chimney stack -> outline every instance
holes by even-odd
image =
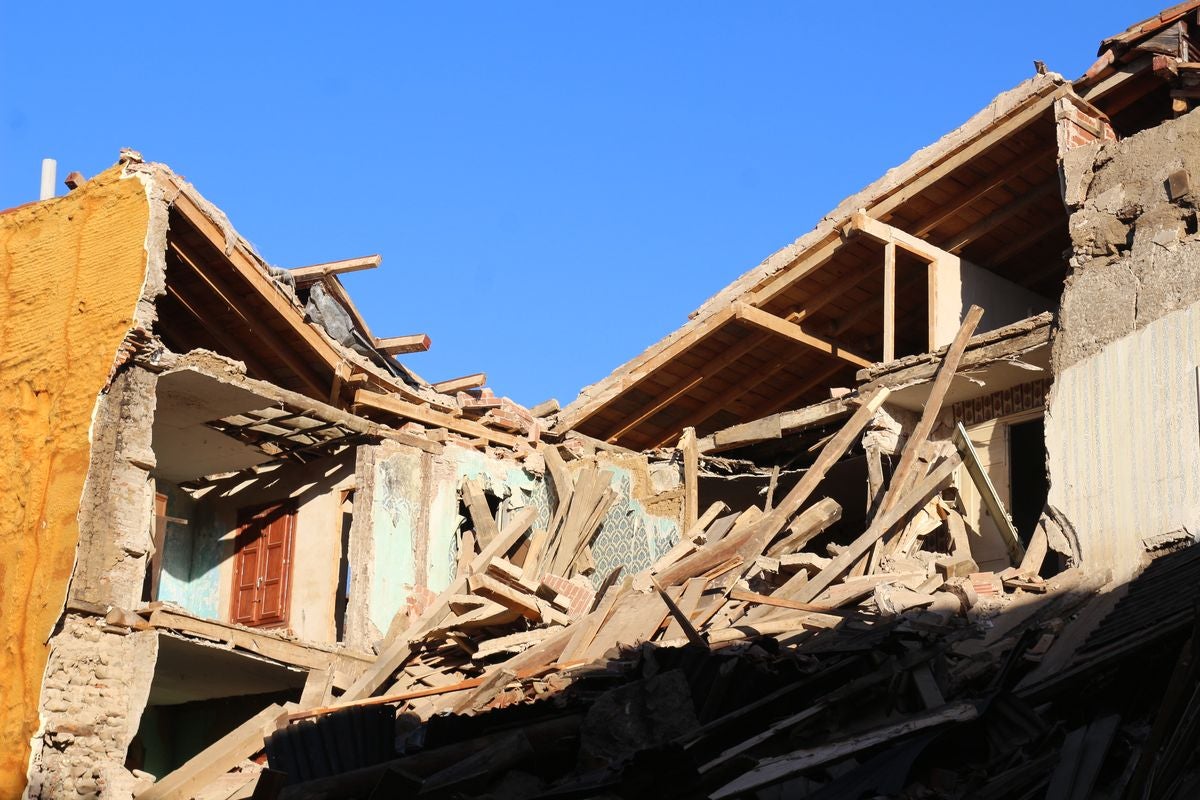
[[[41,177],[40,200],[52,199],[55,195],[56,171],[57,165],[55,159],[45,158],[42,160]]]

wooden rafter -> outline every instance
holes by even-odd
[[[828,354],[860,366],[869,366],[873,361],[851,352],[837,343],[816,336],[806,331],[798,325],[757,308],[741,303],[734,303],[734,313],[736,318],[757,326],[783,337],[804,345],[820,352]]]
[[[912,232],[918,237],[925,235],[990,193],[1018,177],[1030,168],[1040,163],[1053,163],[1052,155],[1035,148],[1034,152],[1012,161],[999,170],[990,173],[981,180],[973,184],[931,213],[922,215],[923,223]]]
[[[716,358],[706,362],[690,379],[683,380],[665,395],[649,405],[605,439],[611,443],[615,442],[629,431],[635,428],[704,382],[739,360],[756,347],[760,346],[767,338],[767,334],[756,331],[739,343]]]
[[[243,361],[258,375],[265,379],[271,378],[273,371],[251,351],[237,342],[218,326],[213,324],[206,315],[199,311],[168,280],[166,291],[194,320],[215,341],[231,355]]]
[[[807,380],[790,388],[782,395],[767,398],[763,403],[747,410],[743,415],[753,419],[759,418],[786,410],[789,406],[846,368],[845,364],[833,364],[827,369],[813,373]]]
[[[892,193],[871,204],[867,209],[876,218],[884,217],[909,200],[971,159],[1038,120],[1052,107],[1055,100],[1071,92],[1070,86],[1048,85],[1008,113],[1003,121],[990,127],[961,147],[949,153],[918,175],[896,187]],[[834,231],[823,239],[797,256],[795,260],[761,284],[744,299],[748,304],[761,307],[808,274],[828,262],[841,246],[841,238]]]
[[[799,323],[820,311],[832,301],[842,296],[847,292],[859,286],[869,278],[878,274],[883,265],[875,265],[846,278],[836,280],[820,292],[805,300],[803,306],[795,311],[786,315],[788,321]]]
[[[246,308],[246,294],[237,290],[216,270],[205,270],[186,255],[176,242],[168,240],[168,249],[201,280],[208,285],[227,307],[240,318],[252,336],[261,338],[310,390],[321,395],[325,393],[324,382],[291,344],[283,341],[264,319],[263,315]]]
[[[555,429],[564,431],[578,427],[612,401],[638,386],[652,375],[664,364],[677,357],[716,332],[733,319],[733,308],[727,305],[707,317],[699,318],[682,333],[656,353],[630,369],[615,385],[608,387],[604,394],[577,408],[567,408],[561,413]]]
[[[739,382],[689,414],[685,423],[687,427],[701,427],[712,418],[754,391],[763,384],[773,379],[807,353],[790,353],[756,371],[753,376]]]
[[[1052,193],[1057,194],[1059,190],[1058,181],[1056,179],[1044,183],[1036,188],[1025,192],[1006,203],[1001,208],[987,214],[980,220],[959,233],[942,242],[942,248],[951,253],[957,253],[972,242],[985,235]]]
[[[1056,218],[1048,221],[1042,225],[1013,239],[1009,244],[988,254],[987,263],[996,266],[1006,263],[1015,256],[1028,250],[1055,232],[1067,233],[1067,220],[1060,218]]]

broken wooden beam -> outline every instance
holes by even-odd
[[[485,372],[480,372],[433,383],[432,385],[435,391],[446,394],[453,394],[459,391],[464,391],[481,387],[486,384],[487,377]]]
[[[429,351],[431,344],[431,339],[427,334],[420,333],[386,338],[376,338],[374,343],[377,350],[390,355],[398,355]]]
[[[299,283],[305,283],[320,280],[327,276],[377,268],[382,263],[382,255],[375,254],[366,256],[291,268],[287,272]]]

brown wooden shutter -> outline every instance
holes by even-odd
[[[290,579],[296,512],[292,503],[243,510],[239,514],[239,531],[237,537],[231,617],[234,622],[250,626],[277,626],[286,624],[290,597]]]

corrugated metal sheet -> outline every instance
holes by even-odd
[[[1051,482],[1049,502],[1062,510],[1077,528],[1086,565],[1112,568],[1117,576],[1129,575],[1140,559],[1142,537],[1200,525],[1200,429],[1197,366],[1200,361],[1200,308],[1200,303],[1169,315],[1117,341],[1056,377],[1047,416],[1046,432]]]

